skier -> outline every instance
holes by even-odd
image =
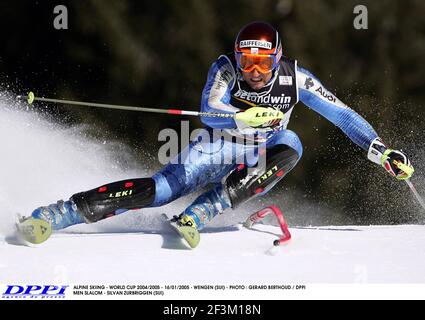
[[[199,231],[216,216],[229,208],[234,209],[243,202],[266,193],[294,167],[302,156],[302,145],[296,133],[286,129],[293,107],[300,101],[336,125],[356,144],[366,151],[368,159],[384,167],[386,171],[398,179],[408,179],[414,171],[407,156],[402,152],[388,148],[373,129],[363,118],[328,91],[316,77],[293,60],[283,55],[281,41],[278,31],[268,23],[256,21],[243,27],[237,36],[233,53],[220,56],[211,66],[202,95],[201,110],[207,112],[228,113],[245,116],[233,118],[203,117],[202,122],[210,129],[222,129],[229,137],[242,137],[254,134],[257,140],[257,150],[265,149],[265,153],[260,151],[251,156],[247,156],[253,145],[237,143],[230,139],[218,139],[192,143],[181,153],[185,155],[178,163],[171,162],[151,177],[114,182],[88,191],[75,194],[68,200],[36,209],[32,214],[33,218],[46,220],[55,231],[79,223],[92,223],[134,209],[161,206],[213,183],[213,187],[201,195],[179,215],[174,217],[174,224],[194,227]],[[248,170],[260,162],[262,155],[266,158],[264,167],[255,170]],[[196,156],[196,161],[190,161],[191,156]],[[242,165],[240,159],[246,157]]]

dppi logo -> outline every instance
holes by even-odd
[[[6,291],[2,294],[2,298],[10,299],[11,298],[44,298],[42,299],[51,298],[60,299],[65,298],[65,291],[68,286],[62,286],[46,285],[42,286],[36,285],[28,285],[24,286],[16,285],[8,285]]]

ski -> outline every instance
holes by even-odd
[[[193,249],[193,248],[197,247],[200,241],[200,236],[199,232],[196,228],[189,226],[182,226],[177,224],[177,222],[170,220],[167,215],[163,214],[162,215],[162,216],[167,222],[180,236],[189,246],[189,247]]]
[[[16,227],[17,233],[19,237],[25,244],[30,245],[37,245],[42,243],[46,241],[50,236],[52,232],[52,229],[50,224],[44,220],[38,219],[31,217],[20,217],[19,214],[17,218]]]

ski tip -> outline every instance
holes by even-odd
[[[46,241],[51,235],[52,231],[51,225],[47,222],[43,220],[30,217],[28,218],[20,218],[16,225],[18,235],[24,243],[28,243],[33,245],[37,245],[42,243]]]
[[[170,226],[176,231],[177,231],[180,236],[184,239],[186,244],[192,249],[196,248],[199,244],[200,240],[200,236],[199,231],[195,228],[191,226],[183,226],[179,225],[174,221],[168,217],[169,216],[164,213],[160,215],[162,219],[168,223],[166,224]]]
[[[178,228],[178,230],[183,237],[191,248],[193,249],[197,247],[199,245],[200,241],[200,236],[199,232],[195,228],[188,226],[182,226]]]
[[[29,105],[30,103],[30,105],[34,102],[35,98],[35,96],[33,92],[31,90],[28,94],[28,98],[27,101]]]

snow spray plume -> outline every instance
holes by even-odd
[[[137,170],[131,154],[127,147],[119,143],[108,141],[95,141],[86,135],[84,126],[68,127],[62,126],[49,120],[42,114],[28,109],[23,103],[15,102],[10,93],[0,90],[0,135],[2,136],[0,166],[0,236],[8,235],[13,229],[14,215],[18,212],[24,215],[28,215],[38,206],[50,204],[82,190],[86,190],[110,181],[124,179],[130,176],[139,176],[145,174]]]

